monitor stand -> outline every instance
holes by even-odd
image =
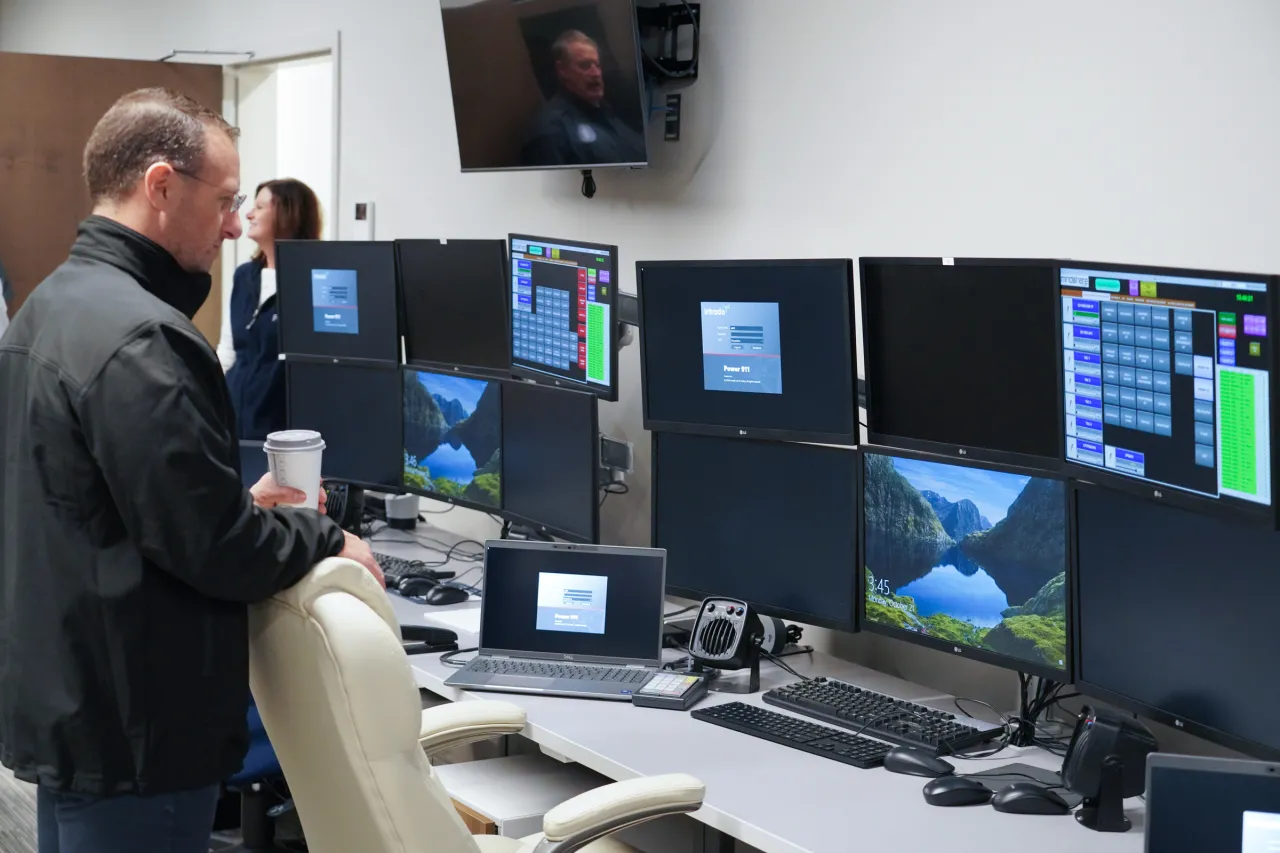
[[[753,653],[749,667],[739,670],[719,670],[704,666],[694,666],[692,670],[706,673],[708,681],[708,689],[713,692],[728,694],[752,694],[760,691],[760,656]]]
[[[1099,788],[1095,797],[1085,797],[1081,808],[1076,812],[1076,819],[1081,825],[1099,832],[1127,832],[1131,827],[1131,822],[1123,813],[1123,779],[1124,769],[1123,760],[1116,754],[1106,756],[1102,763]]]

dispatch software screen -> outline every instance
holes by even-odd
[[[355,335],[359,333],[358,284],[356,270],[327,270],[317,269],[312,271],[312,298],[314,330],[319,333],[338,333]]]
[[[601,394],[607,393],[615,386],[613,372],[616,356],[613,348],[616,296],[616,259],[607,247],[583,246],[511,237],[512,305],[512,365]]]
[[[1270,427],[1270,367],[1272,360],[1268,286],[1264,283],[1106,270],[1066,269],[1061,270],[1067,460],[1211,498],[1270,505],[1272,501]]]
[[[601,575],[570,574],[540,571],[537,598],[537,631],[559,631],[594,634],[605,633],[606,620],[608,577]]]
[[[704,390],[773,394],[782,394],[782,369],[778,303],[738,302],[702,302],[701,308],[704,384]]]

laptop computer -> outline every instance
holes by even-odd
[[[1148,757],[1146,795],[1145,850],[1152,853],[1270,853],[1280,849],[1280,763],[1153,753]]]
[[[666,551],[661,549],[499,540],[485,542],[484,577],[478,655],[444,683],[450,686],[473,690],[513,692],[628,701],[660,667],[664,608]]]

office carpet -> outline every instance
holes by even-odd
[[[0,850],[4,853],[36,853],[35,789],[14,779],[8,772],[0,768]]]

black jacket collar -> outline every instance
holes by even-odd
[[[207,273],[194,273],[184,270],[169,252],[145,236],[113,220],[92,214],[80,224],[77,239],[71,251],[71,255],[106,263],[128,273],[147,291],[191,319],[208,298],[212,285],[211,275]]]
[[[612,109],[608,101],[602,100],[598,107],[578,98],[562,88],[552,97],[559,100],[562,111],[574,113],[587,120],[594,121],[608,121],[612,116]]]

